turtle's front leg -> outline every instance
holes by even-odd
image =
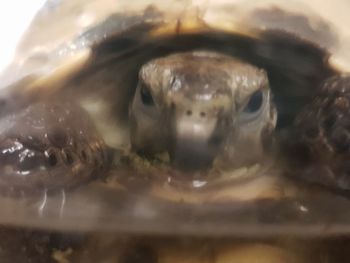
[[[313,183],[316,183],[337,189],[346,190],[350,190],[350,75],[341,75],[332,77],[326,81],[313,101],[297,118],[295,122],[290,140],[288,144],[291,155],[289,157],[292,161],[292,170],[298,170],[292,174]]]
[[[0,120],[0,188],[2,192],[11,193],[52,191],[74,187],[99,175],[108,166],[108,158],[105,144],[95,128],[89,116],[84,110],[74,103],[58,101],[54,102],[47,101],[35,103],[27,107],[8,114]]]

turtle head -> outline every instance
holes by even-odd
[[[264,155],[264,140],[270,136],[276,122],[275,108],[270,99],[270,93],[267,72],[228,56],[208,51],[194,51],[196,52],[179,53],[156,59],[149,62],[140,69],[138,86],[130,109],[131,131],[131,144],[135,151],[149,155],[167,151],[172,162],[179,167],[190,169],[195,169],[208,167],[216,160],[232,167],[239,167],[257,162]]]

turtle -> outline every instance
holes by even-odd
[[[348,142],[348,99],[350,79],[347,68],[347,41],[341,38],[345,33],[325,19],[300,2],[262,1],[255,3],[234,1],[189,3],[185,1],[139,1],[129,3],[122,1],[118,4],[92,1],[88,2],[48,1],[34,20],[21,43],[13,62],[2,75],[0,153],[1,166],[0,187],[3,197],[21,216],[13,218],[13,209],[3,208],[3,223],[24,227],[34,227],[49,230],[101,231],[112,230],[118,233],[143,235],[139,237],[125,235],[125,239],[117,235],[117,241],[94,236],[86,245],[100,249],[95,243],[100,243],[111,251],[103,254],[78,252],[69,255],[75,263],[117,258],[117,262],[183,262],[186,255],[194,261],[225,262],[232,260],[247,262],[249,254],[259,255],[269,262],[300,262],[307,254],[299,245],[279,244],[270,240],[263,244],[258,241],[244,243],[214,239],[219,238],[257,237],[264,238],[283,233],[318,234],[330,220],[346,226],[350,215],[343,208],[348,205],[347,192],[349,185],[347,170]],[[88,203],[86,211],[75,217],[81,202]],[[328,234],[345,232],[340,226]],[[63,35],[59,35],[61,28],[68,25]],[[290,223],[303,227],[289,228]],[[306,230],[313,222],[317,227]],[[168,235],[163,240],[158,234]],[[182,242],[181,236],[189,239]]]

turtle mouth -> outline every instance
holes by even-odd
[[[211,167],[215,158],[217,158],[222,149],[223,143],[226,136],[224,130],[220,129],[219,120],[215,118],[204,122],[200,121],[196,121],[180,118],[176,120],[173,137],[170,141],[169,152],[169,156],[172,164],[182,170],[188,171],[205,170]]]
[[[198,173],[191,180],[181,172],[179,176],[174,175],[174,170],[169,170],[170,176],[167,181],[155,182],[153,186],[152,194],[165,200],[178,201],[190,203],[205,203],[232,202],[232,200],[243,201],[254,200],[258,197],[270,197],[276,194],[276,184],[274,176],[270,176],[265,172],[269,169],[269,165],[255,164],[227,171],[213,170],[207,173],[202,174],[202,178]]]
[[[166,188],[173,187],[179,191],[191,191],[198,192],[212,190],[228,189],[242,186],[259,177],[265,177],[267,172],[274,164],[272,159],[265,160],[262,162],[256,162],[228,169],[222,166],[219,156],[210,161],[211,165],[205,169],[190,169],[188,168],[193,166],[193,160],[183,160],[183,165],[187,165],[188,169],[180,168],[176,165],[173,164],[169,166],[172,160],[167,151],[145,159],[137,154],[126,155],[128,162],[132,163],[132,167],[137,167],[137,171],[142,171],[141,174],[145,173],[152,178],[152,182],[156,185],[162,185]],[[202,164],[197,160],[196,160],[197,164]],[[208,161],[205,165],[209,165]],[[180,159],[175,160],[180,162]],[[153,168],[160,168],[158,170]]]
[[[222,144],[223,138],[219,138],[206,140],[200,140],[189,137],[187,138],[182,138],[176,140],[169,154],[172,163],[177,167],[183,170],[187,171],[191,171],[207,169],[211,167],[220,150]]]
[[[189,171],[194,171],[200,169],[206,169],[210,167],[213,162],[213,156],[209,154],[195,154],[187,155],[189,154],[184,155],[183,153],[187,151],[188,147],[184,148],[180,149],[179,148],[175,154],[176,157],[172,157],[172,164],[182,170]],[[200,151],[200,149],[197,150]]]

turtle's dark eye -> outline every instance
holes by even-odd
[[[258,90],[251,96],[248,102],[243,111],[245,113],[254,113],[260,110],[261,107],[263,103],[263,94],[262,90]]]
[[[260,116],[266,100],[267,99],[267,95],[266,90],[259,90],[252,94],[247,103],[244,107],[239,117],[240,121],[245,122],[249,122],[253,121]]]
[[[144,105],[148,106],[152,106],[154,105],[154,101],[150,91],[148,87],[144,84],[141,83],[140,86],[140,91],[141,99]]]

